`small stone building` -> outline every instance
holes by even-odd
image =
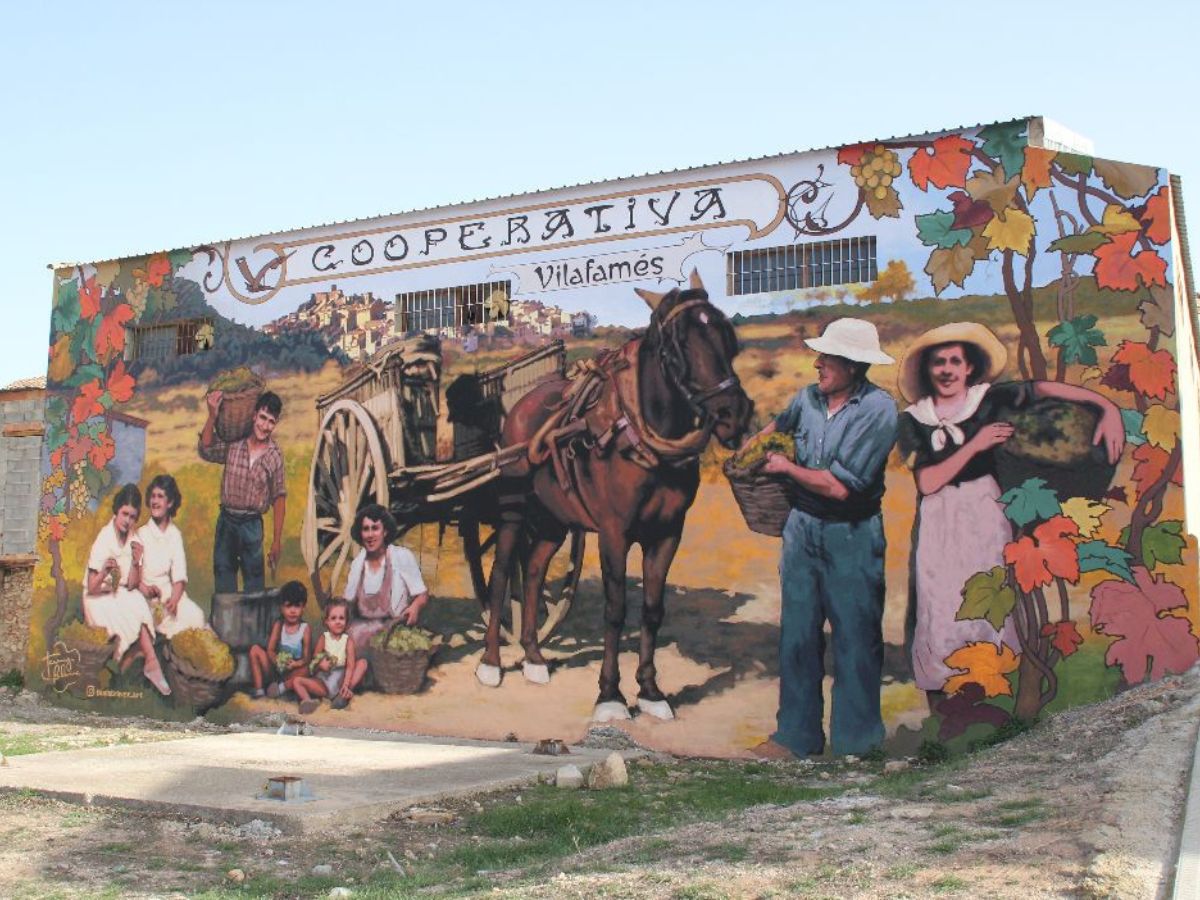
[[[37,519],[42,448],[43,444],[46,379],[42,376],[16,381],[0,389],[0,502],[0,674],[15,669],[24,670],[32,598],[32,576],[36,559]]]

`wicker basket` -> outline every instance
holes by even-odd
[[[116,637],[114,636],[105,644],[100,645],[90,644],[80,644],[64,645],[79,655],[78,666],[79,678],[68,688],[72,693],[80,696],[85,695],[87,687],[98,687],[100,674],[109,660],[113,659]]]
[[[255,406],[263,388],[261,383],[234,393],[223,395],[217,416],[216,432],[219,439],[227,443],[245,439],[252,430],[255,413]]]
[[[173,653],[168,642],[162,646],[165,673],[177,706],[189,706],[199,715],[223,702],[229,678],[215,679],[199,672],[186,661]]]
[[[793,506],[793,488],[790,481],[781,477],[762,474],[759,468],[743,469],[733,466],[732,458],[725,463],[723,470],[729,481],[735,497],[748,527],[755,532],[775,537],[781,536],[789,514]]]
[[[384,693],[395,694],[410,694],[418,692],[422,686],[429,664],[439,645],[435,643],[429,649],[398,652],[387,650],[385,646],[392,633],[401,623],[397,622],[389,628],[381,646],[371,645],[371,665],[376,686]]]

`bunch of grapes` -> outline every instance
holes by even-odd
[[[398,627],[391,632],[381,631],[372,638],[372,646],[378,649],[384,649],[396,653],[403,653],[429,650],[433,644],[433,634],[421,629],[405,627]]]
[[[192,667],[214,680],[224,680],[232,675],[235,667],[234,660],[230,648],[217,637],[215,633],[206,628],[190,628],[182,631],[171,638],[170,645],[173,653]]]
[[[318,669],[320,663],[327,659],[333,660],[333,658],[330,654],[322,650],[321,652],[316,654],[309,664],[309,674],[314,676]]]
[[[902,168],[897,155],[882,144],[878,144],[864,152],[859,164],[851,167],[851,173],[856,184],[868,194],[880,200],[885,198],[894,178],[901,174]]]
[[[82,516],[85,512],[88,504],[91,500],[91,494],[84,477],[86,462],[82,460],[74,464],[68,487],[69,504],[76,517]]]
[[[100,647],[109,643],[111,637],[105,628],[97,626],[90,626],[79,620],[74,620],[60,629],[58,633],[58,639],[68,646],[78,646],[82,645]]]
[[[764,437],[756,437],[733,457],[732,466],[743,471],[751,470],[764,462],[768,453],[777,453],[790,460],[794,459],[795,451],[795,444],[793,435],[789,433],[774,432]]]
[[[1091,457],[1092,440],[1096,420],[1095,413],[1080,405],[1059,401],[1042,401],[1007,417],[1015,429],[1013,437],[1002,446],[1003,452],[1037,462],[1063,467],[1076,466],[1087,462]]]
[[[241,366],[222,373],[217,376],[209,386],[209,392],[219,390],[227,394],[237,393],[252,387],[260,388],[264,385],[262,379],[246,366]]]
[[[285,650],[281,650],[276,653],[274,663],[276,670],[282,673],[287,672],[292,663],[294,662],[295,658],[291,653]]]
[[[163,603],[159,602],[151,602],[151,608],[153,620],[156,626],[162,623],[166,615],[166,611]]]

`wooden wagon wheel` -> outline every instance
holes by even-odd
[[[581,530],[572,530],[569,536],[570,542],[566,572],[556,572],[553,568],[548,574],[541,598],[545,611],[545,617],[538,627],[538,641],[543,642],[562,623],[571,607],[581,575],[587,533]],[[488,585],[495,546],[495,528],[472,518],[463,518],[459,526],[465,556],[468,563],[476,596],[481,605],[484,624],[488,624]],[[522,599],[524,575],[519,562],[514,561],[514,571],[510,573],[510,584],[508,610],[501,625],[501,638],[511,644],[518,644],[522,621]],[[516,555],[519,560],[525,548],[521,547]]]
[[[316,596],[323,602],[334,592],[351,554],[359,548],[351,534],[354,517],[362,504],[373,502],[388,506],[389,488],[385,458],[374,422],[365,409],[354,401],[343,399],[334,403],[326,413],[321,424],[310,470],[308,501],[301,541],[302,549]],[[328,581],[322,578],[322,571],[328,571]]]

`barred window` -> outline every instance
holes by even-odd
[[[127,361],[146,360],[158,360],[190,354],[211,348],[214,338],[213,321],[207,317],[160,324],[127,327],[125,357]]]
[[[500,319],[506,319],[511,287],[510,281],[498,281],[403,293],[396,295],[396,330],[403,334],[427,331],[451,331],[458,333],[471,326],[477,326]]]
[[[727,296],[875,281],[878,276],[875,236],[844,239],[733,252],[727,255]]]

